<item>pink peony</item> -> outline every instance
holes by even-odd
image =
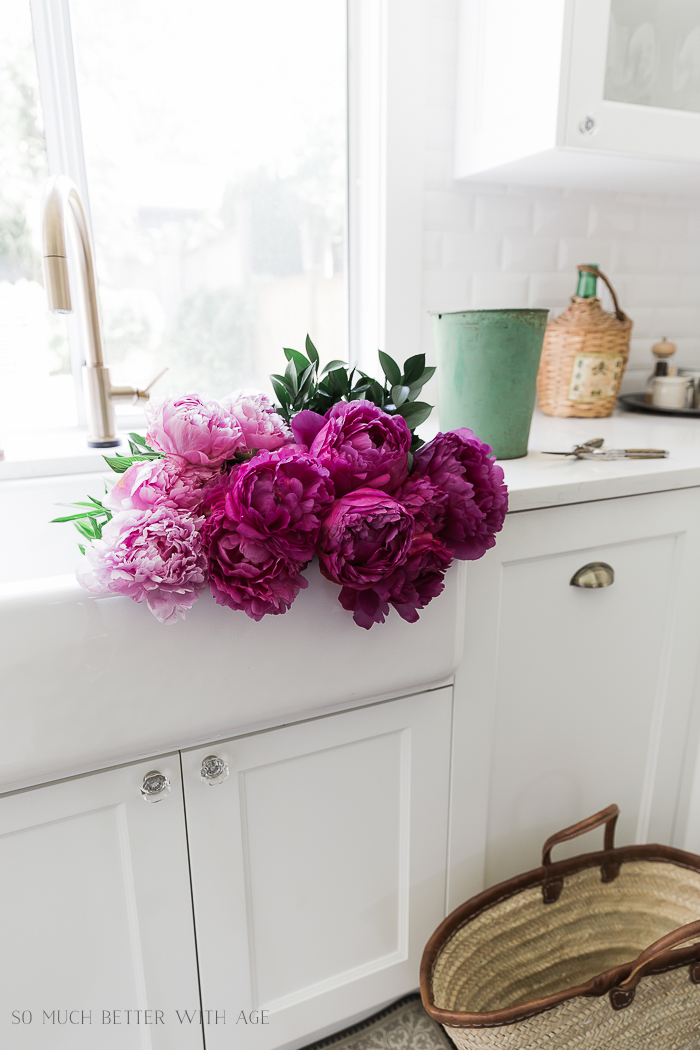
[[[411,515],[394,497],[375,489],[364,488],[353,491],[335,502],[323,523],[317,549],[322,573],[332,581],[343,586],[363,589],[385,578],[406,559],[414,537],[414,523]]]
[[[191,394],[166,398],[159,402],[149,402],[145,407],[148,428],[146,437],[149,445],[158,450],[176,457],[179,462],[196,466],[214,467],[233,457],[237,450],[245,446],[245,440],[239,420],[215,400],[203,401],[197,395]]]
[[[281,416],[276,412],[272,403],[266,395],[255,391],[237,391],[222,400],[222,407],[237,420],[241,428],[246,447],[251,450],[263,449],[272,451],[294,441],[290,428]]]
[[[404,419],[398,415],[390,415],[367,400],[337,403],[326,414],[327,422],[314,438],[309,450],[329,471],[338,497],[361,487],[392,491],[405,479],[411,442],[411,433]]]
[[[338,598],[344,609],[353,612],[353,619],[360,626],[368,630],[375,623],[383,623],[391,604],[402,618],[412,623],[419,619],[418,610],[423,608],[444,589],[444,575],[452,560],[450,553],[445,546],[426,532],[415,538],[406,561],[389,576],[366,590],[357,590],[347,587],[342,588]]]
[[[204,487],[212,481],[213,472],[207,468],[184,467],[171,457],[165,457],[157,460],[136,462],[123,473],[103,500],[103,504],[115,513],[127,510],[149,510],[160,505],[194,513],[202,500]]]
[[[209,567],[209,586],[218,604],[237,610],[245,611],[248,616],[257,621],[267,614],[283,614],[289,609],[300,590],[308,586],[307,581],[298,571],[298,567],[271,553],[267,546],[240,533],[238,522],[227,513],[228,492],[223,484],[212,493],[207,505],[208,515],[202,531]]]
[[[115,515],[102,530],[102,537],[86,549],[85,563],[77,572],[78,582],[92,593],[124,595],[138,602],[145,601],[153,615],[162,623],[175,623],[179,614],[183,618],[201,594],[206,581],[206,561],[198,528],[203,521],[168,506],[159,506],[150,511],[127,510]]]
[[[444,522],[437,527],[435,534],[457,558],[471,560],[479,558],[495,544],[495,535],[503,526],[508,505],[508,495],[504,480],[503,470],[494,462],[492,449],[477,438],[471,430],[461,429],[439,434],[415,453],[412,477],[403,490],[417,484],[414,478],[427,478],[431,485],[448,495]]]
[[[272,453],[263,451],[238,469],[234,483],[226,495],[226,514],[237,522],[237,531],[241,536],[264,546],[271,554],[291,562],[304,564],[312,559],[321,524],[333,500],[334,494],[328,471],[300,447],[292,444]]]

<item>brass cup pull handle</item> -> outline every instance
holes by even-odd
[[[169,778],[164,774],[156,770],[152,770],[145,775],[141,789],[141,793],[144,801],[151,803],[155,803],[165,800],[171,789],[171,784]]]
[[[581,567],[572,577],[570,581],[571,586],[590,589],[609,587],[614,583],[615,575],[613,568],[609,564],[602,562],[591,562]]]

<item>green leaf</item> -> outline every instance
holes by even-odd
[[[410,393],[407,400],[411,401],[415,401],[424,386],[436,371],[436,367],[430,367],[424,371],[423,375],[417,380],[409,385]]]
[[[404,364],[404,372],[403,381],[408,384],[412,383],[420,378],[425,368],[425,354],[418,354],[406,360]]]
[[[294,361],[297,374],[299,374],[305,370],[311,363],[304,355],[297,351],[289,348],[284,348],[284,353],[288,361]]]
[[[85,555],[86,549],[84,545],[79,543],[78,546],[80,551],[83,556]]]
[[[298,392],[298,384],[297,373],[294,361],[290,359],[285,370],[285,379],[287,380],[287,384],[291,389],[292,395],[295,397]]]
[[[345,368],[336,368],[329,372],[327,378],[329,392],[339,399],[349,390],[348,379]]]
[[[299,379],[299,392],[297,400],[303,402],[309,394],[310,391],[314,382],[316,368],[315,363],[311,363],[301,375]]]
[[[124,473],[131,465],[133,460],[132,457],[126,457],[118,454],[114,457],[102,456],[109,468],[116,473]]]
[[[385,393],[383,388],[375,379],[369,379],[367,395],[367,399],[371,401],[379,407],[383,407],[385,402]]]
[[[394,404],[397,409],[406,402],[410,394],[410,387],[400,385],[396,385],[391,387],[391,396]]]
[[[347,367],[347,363],[341,360],[335,359],[324,366],[324,367],[321,371],[321,375],[325,375],[327,373],[340,367]]]
[[[401,372],[397,363],[387,354],[379,350],[378,353],[381,366],[384,373],[391,386],[401,385]]]
[[[319,362],[319,354],[309,335],[306,335],[305,348],[309,359],[318,366]]]
[[[413,402],[407,402],[397,409],[398,413],[402,415],[410,429],[415,429],[429,417],[432,411],[432,406],[424,402],[415,401]]]

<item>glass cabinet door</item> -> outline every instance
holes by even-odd
[[[677,110],[700,112],[700,4],[695,0],[611,0],[604,94],[605,100]]]

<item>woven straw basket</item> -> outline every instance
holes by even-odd
[[[426,1011],[443,1026],[459,1050],[559,1050],[698,1050],[700,1046],[700,943],[686,943],[700,938],[700,856],[657,844],[614,848],[614,829],[619,811],[615,805],[551,837],[543,847],[543,866],[494,887],[465,902],[442,923],[426,946],[421,967],[421,994]],[[605,824],[604,850],[551,863],[552,846]]]
[[[632,322],[622,311],[611,283],[603,273],[589,266],[582,265],[577,269],[600,277],[610,290],[615,308],[614,316],[603,310],[598,298],[572,297],[570,306],[559,316],[547,324],[537,380],[538,398],[542,411],[552,416],[598,418],[612,414],[629,353]]]

